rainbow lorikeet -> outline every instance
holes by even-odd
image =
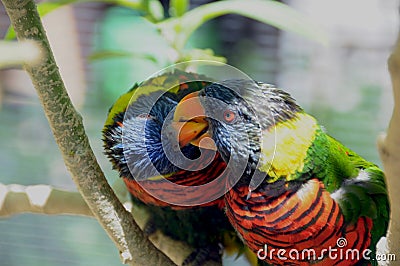
[[[199,90],[208,84],[206,77],[191,73],[175,70],[175,72],[165,74],[152,78],[141,84],[137,84],[128,92],[120,97],[110,109],[103,131],[104,149],[114,168],[119,172],[132,196],[133,201],[150,211],[151,217],[149,223],[144,230],[149,234],[154,230],[159,229],[165,234],[176,240],[184,241],[196,250],[184,261],[184,265],[200,265],[207,259],[221,260],[220,251],[220,243],[228,249],[239,251],[243,249],[243,243],[238,239],[223,210],[224,201],[221,197],[211,201],[204,200],[200,206],[182,206],[171,203],[149,193],[143,187],[143,183],[147,189],[153,189],[162,196],[165,194],[179,197],[183,200],[188,197],[175,184],[186,186],[203,185],[220,176],[226,166],[220,155],[214,153],[210,164],[198,171],[190,171],[181,169],[169,160],[162,145],[161,138],[162,127],[168,114],[177,104],[181,99],[191,92]],[[197,146],[187,145],[179,150],[189,159],[195,159],[199,157],[201,152]],[[192,190],[190,196],[196,198],[208,197],[211,195],[198,190]],[[129,139],[124,143],[123,138]]]
[[[188,95],[178,104],[174,116],[174,121],[180,129],[179,138],[181,146],[194,144],[211,137],[215,147],[231,169],[231,175],[227,184],[232,188],[225,194],[226,212],[229,220],[248,246],[266,262],[273,265],[378,265],[374,258],[377,242],[386,235],[390,211],[384,174],[376,165],[364,159],[327,134],[314,118],[305,112],[288,93],[264,83],[247,80],[228,80],[211,84],[199,91]],[[203,128],[204,135],[198,133],[198,128]],[[196,131],[191,129],[196,125]],[[243,162],[245,166],[239,169]]]

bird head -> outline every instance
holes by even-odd
[[[105,152],[119,171],[121,176],[131,178],[142,180],[161,175],[167,176],[181,169],[170,161],[165,151],[174,152],[173,143],[166,138],[162,142],[162,135],[163,125],[169,113],[177,105],[177,96],[172,93],[160,91],[156,91],[141,96],[124,111],[114,116],[112,124],[106,126],[103,132],[105,144]],[[186,157],[192,159],[198,158],[201,154],[198,147],[191,145],[187,145],[178,151]]]
[[[273,129],[276,124],[292,118],[300,109],[288,94],[270,85],[249,80],[228,80],[218,83],[213,83],[199,91],[188,95],[180,101],[176,108],[173,120],[178,131],[178,136],[181,147],[191,144],[205,148],[216,149],[220,152],[226,162],[233,154],[241,163],[248,159],[247,164],[254,170],[256,166],[261,149],[262,133]]]

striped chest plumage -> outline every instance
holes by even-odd
[[[217,206],[220,208],[224,208],[224,202],[222,198],[217,196],[223,194],[225,178],[219,178],[224,172],[226,164],[222,160],[219,154],[216,154],[215,158],[210,164],[198,171],[192,171],[181,170],[166,178],[159,177],[138,182],[131,178],[124,178],[124,181],[130,193],[139,200],[145,203],[163,207],[168,206],[175,210],[194,208],[191,205],[185,206],[172,205],[166,201],[159,199],[167,198],[172,195],[174,196],[174,201],[185,202],[190,202],[194,201],[199,202],[205,202],[201,207],[212,206]],[[217,182],[213,188],[206,191],[198,188],[199,187],[215,180]],[[179,186],[186,186],[187,190],[183,191]],[[210,201],[208,200],[213,198],[217,199]],[[150,190],[150,193],[145,189]],[[157,197],[152,196],[157,194]]]
[[[225,196],[227,213],[229,219],[249,247],[255,252],[262,249],[261,255],[265,256],[265,261],[274,265],[310,265],[312,260],[312,265],[354,265],[358,258],[349,257],[346,261],[342,255],[358,249],[361,258],[361,252],[370,246],[370,233],[372,225],[372,220],[363,216],[353,225],[346,225],[338,204],[331,198],[330,193],[325,190],[323,185],[318,179],[311,179],[299,187],[297,191],[288,190],[280,196],[274,197],[267,197],[262,187],[255,192],[247,199],[248,187],[244,186],[234,188]],[[338,241],[343,238],[347,240],[347,244],[341,247]],[[329,255],[328,250],[336,249],[333,255]]]

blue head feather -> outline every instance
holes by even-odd
[[[168,115],[178,103],[176,95],[168,92],[164,93],[160,91],[141,96],[133,103],[128,107],[127,111],[119,114],[114,117],[114,124],[107,127],[104,133],[106,146],[106,153],[114,163],[115,167],[119,169],[121,176],[143,180],[153,176],[164,175],[173,173],[182,169],[172,163],[167,157],[165,150],[173,151],[172,142],[167,138],[164,139],[164,148],[162,141],[162,135],[163,125]],[[200,151],[196,146],[188,145],[179,150],[187,159],[197,159],[200,155]],[[120,127],[118,122],[122,123],[124,127]]]

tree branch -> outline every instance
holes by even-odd
[[[40,49],[35,42],[27,40],[27,41],[20,42],[0,41],[0,68],[2,68],[19,65],[25,63],[29,63],[34,64],[38,62],[41,58]]]
[[[135,265],[175,265],[170,259],[154,247],[143,234],[131,216],[121,204],[107,182],[98,164],[91,148],[83,126],[82,119],[70,101],[56,64],[45,32],[33,0],[2,0],[16,34],[19,41],[30,39],[37,41],[43,53],[43,60],[36,64],[25,64],[24,67],[30,76],[38,95],[51,128],[55,139],[63,156],[65,164],[80,192],[94,215],[120,250],[123,262]]]
[[[391,78],[394,98],[394,108],[393,112],[386,135],[382,134],[378,139],[378,149],[382,160],[387,181],[390,202],[391,204],[391,214],[388,235],[388,246],[391,253],[400,251],[400,210],[397,205],[400,201],[400,194],[397,190],[400,186],[400,106],[400,34],[393,51],[388,60],[388,66]],[[391,262],[391,265],[400,265],[400,260]]]
[[[52,215],[80,215],[89,217],[93,217],[93,215],[80,193],[76,192],[57,189],[48,185],[42,185],[24,186],[16,184],[6,185],[0,183],[0,217],[4,218],[14,215],[24,213],[30,213]],[[168,256],[176,265],[181,265],[184,260],[194,249],[182,242],[174,240],[164,235],[161,231],[157,231],[149,237],[150,241],[160,250]],[[125,202],[125,207],[132,212],[135,220],[142,230],[149,219],[149,215],[145,209],[139,207],[130,202]],[[204,265],[215,266],[220,265],[215,262],[209,261]]]
[[[44,185],[24,186],[15,184],[9,185],[0,184],[0,217],[6,217],[22,213],[32,213],[53,215],[58,214],[67,214],[89,216],[93,217],[92,213],[80,194],[81,193],[56,189],[48,185]]]

